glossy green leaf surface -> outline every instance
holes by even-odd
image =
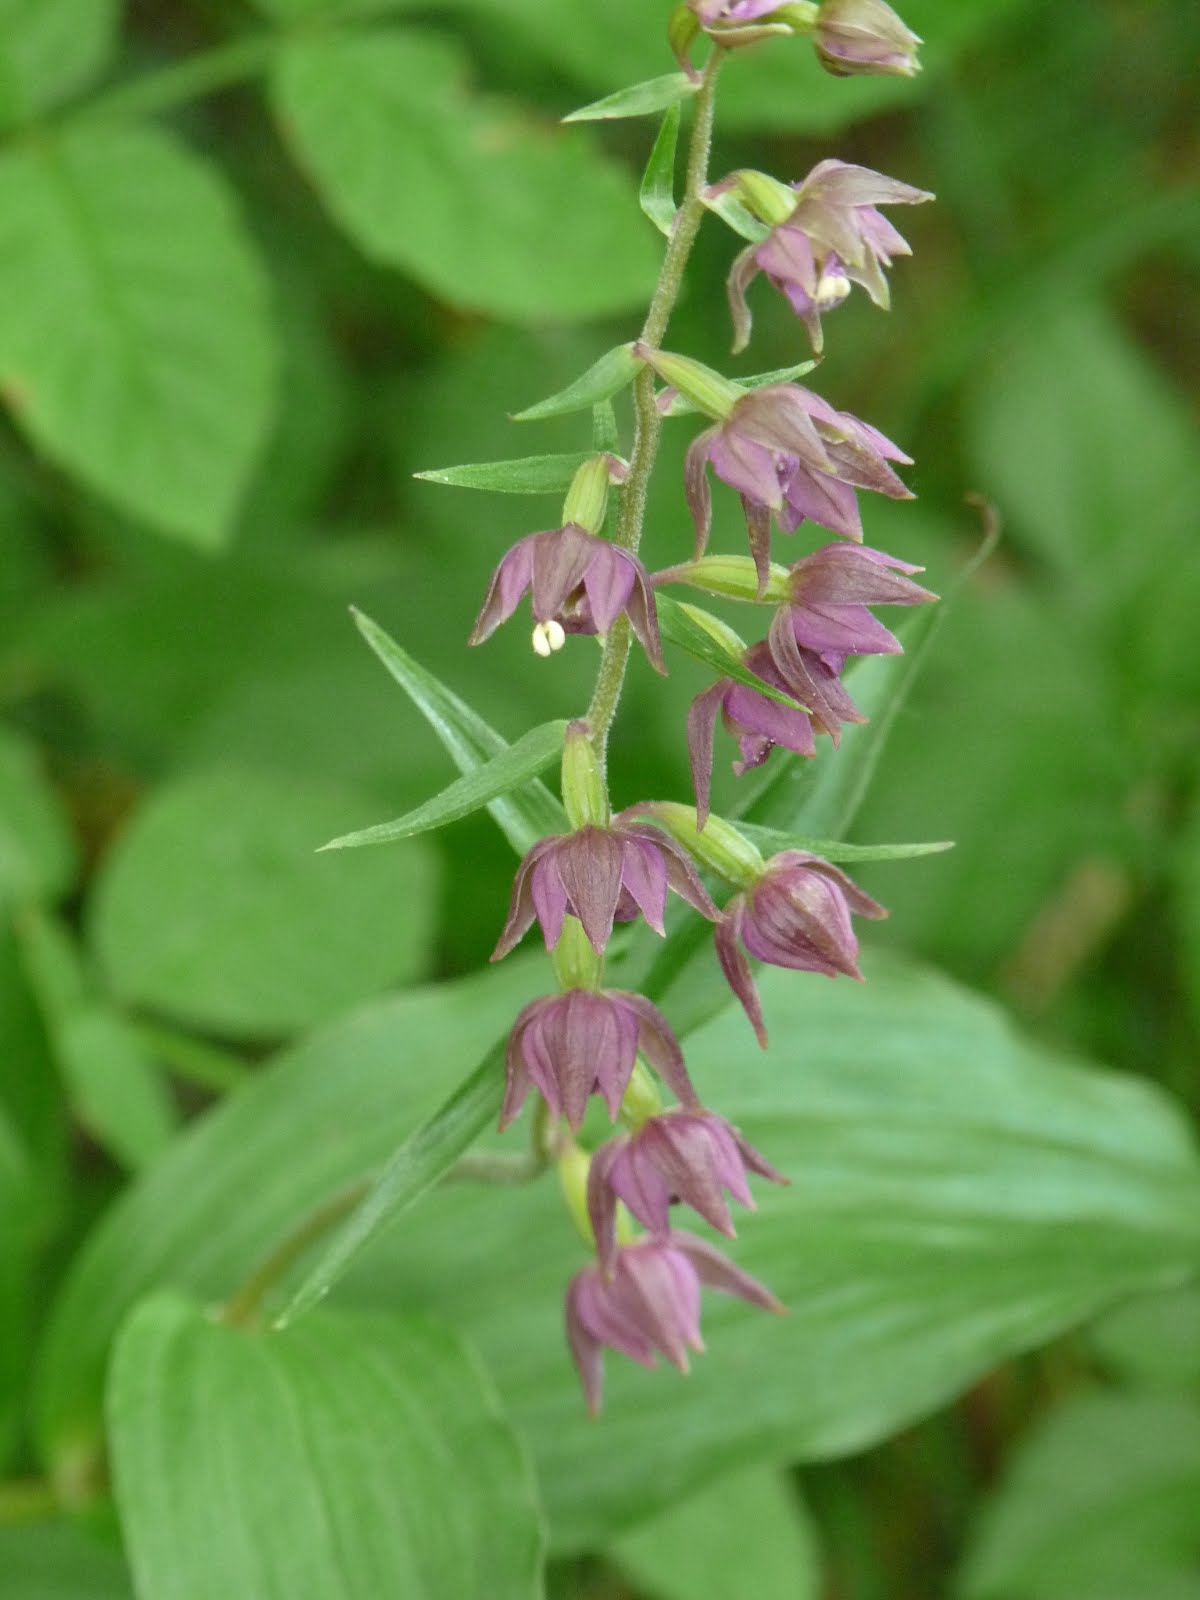
[[[419,30],[382,29],[291,40],[280,52],[271,91],[283,136],[334,218],[372,260],[407,271],[436,296],[507,319],[583,318],[623,310],[648,294],[655,273],[651,244],[629,211],[627,182],[581,133],[538,128],[521,108],[480,97],[467,88],[468,58],[449,38]]]
[[[355,611],[353,619],[375,654],[425,717],[463,774],[470,774],[508,748],[505,741],[463,701],[411,657],[371,619]],[[498,795],[487,807],[516,852],[523,854],[542,836],[566,831],[566,819],[560,803],[540,781],[534,778],[519,794]]]
[[[480,1366],[447,1328],[405,1317],[313,1318],[285,1336],[256,1336],[218,1324],[180,1296],[159,1296],[139,1305],[118,1340],[107,1397],[116,1493],[139,1593],[161,1600],[367,1600],[391,1593],[419,1600],[532,1600],[539,1595],[542,1535],[531,1473]]]
[[[375,858],[315,854],[324,839],[378,803],[315,779],[303,782],[248,770],[200,773],[163,788],[135,818],[108,859],[95,896],[90,931],[93,948],[115,992],[125,1000],[224,1032],[270,1036],[299,1029],[398,982],[413,981],[427,969],[436,879],[435,863],[420,844]]]
[[[362,1305],[431,1309],[476,1341],[536,1459],[558,1546],[591,1545],[708,1480],[735,1459],[820,1458],[862,1448],[945,1401],[1009,1354],[1041,1342],[1118,1298],[1175,1278],[1199,1253],[1200,1162],[1175,1110],[1144,1084],[1061,1062],[1022,1043],[991,1007],[911,963],[867,957],[867,986],[770,971],[759,979],[768,1021],[781,1044],[762,1054],[741,1012],[729,1008],[686,1041],[696,1087],[793,1179],[791,1189],[764,1191],[735,1251],[739,1264],[771,1284],[790,1312],[774,1318],[717,1297],[705,1307],[706,1354],[687,1381],[610,1359],[605,1412],[589,1423],[561,1340],[561,1293],[583,1256],[551,1183],[495,1193],[459,1184],[429,1194],[338,1289]],[[105,1349],[125,1308],[150,1287],[167,1282],[219,1298],[317,1202],[378,1166],[405,1128],[416,1130],[532,991],[524,971],[478,980],[479,988],[410,997],[379,1006],[291,1053],[249,1089],[205,1118],[109,1215],[74,1270],[55,1315],[41,1389],[42,1436],[53,1455],[87,1434]],[[514,1297],[508,1241],[522,1239],[521,1293]]]
[[[223,179],[176,141],[155,129],[101,125],[10,150],[0,160],[0,387],[17,427],[57,465],[127,514],[170,536],[207,548],[228,539],[241,495],[271,418],[275,357],[262,272]]]

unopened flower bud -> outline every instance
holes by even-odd
[[[605,519],[608,489],[611,478],[611,457],[602,454],[588,458],[577,471],[564,499],[562,520],[564,525],[573,524],[594,535],[599,533]]]
[[[586,723],[577,720],[568,725],[564,740],[561,775],[563,804],[571,827],[577,829],[590,824],[606,826],[610,819],[610,810],[605,786]]]
[[[635,353],[642,359],[667,383],[677,390],[708,416],[719,421],[728,417],[734,406],[747,393],[742,387],[694,359],[671,352],[655,350],[640,343],[634,346]]]
[[[696,808],[679,803],[666,801],[645,803],[636,808],[639,815],[649,817],[667,831],[699,865],[712,871],[739,887],[747,887],[756,883],[767,869],[764,859],[756,847],[730,823],[718,817],[708,816],[701,833]]]
[[[921,41],[883,0],[823,0],[813,31],[813,41],[821,65],[834,75],[915,75],[921,68],[916,54]]]
[[[791,574],[787,568],[775,563],[769,565],[766,585],[762,588],[754,561],[750,557],[727,555],[708,555],[653,574],[652,581],[655,585],[667,582],[685,583],[707,593],[735,600],[776,604],[783,603],[791,598]],[[697,608],[688,607],[689,611],[698,615]]]

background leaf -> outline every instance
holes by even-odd
[[[93,79],[109,64],[117,42],[120,17],[120,0],[39,0],[32,6],[25,0],[0,0],[0,127],[19,123],[62,102]]]
[[[317,856],[317,847],[337,828],[375,803],[332,785],[243,771],[201,773],[162,788],[135,818],[107,860],[96,892],[90,931],[96,954],[115,992],[123,999],[224,1032],[271,1036],[297,1029],[398,982],[410,981],[426,970],[436,882],[433,860],[419,843],[379,857]]]
[[[383,30],[296,40],[283,47],[273,79],[273,98],[283,133],[336,219],[372,259],[410,272],[435,294],[507,319],[588,317],[625,309],[647,296],[655,274],[652,248],[630,212],[623,179],[580,135],[530,128],[524,113],[473,97],[462,86],[468,59],[451,40],[415,30]]]
[[[61,802],[40,771],[34,747],[6,731],[0,729],[0,908],[15,906],[30,898],[54,899],[61,895],[74,878],[75,845]]]
[[[158,1297],[137,1308],[117,1343],[108,1401],[118,1501],[140,1592],[160,1600],[376,1600],[385,1592],[419,1599],[530,1600],[540,1592],[541,1529],[531,1476],[480,1368],[448,1329],[407,1318],[313,1318],[285,1336],[256,1337],[218,1324],[178,1297]]]
[[[7,152],[0,160],[0,388],[17,424],[51,459],[123,510],[161,531],[206,547],[227,539],[248,474],[270,421],[275,353],[267,316],[265,283],[225,186],[209,167],[165,134],[147,129],[95,126]]]
[[[133,1600],[133,1588],[121,1553],[91,1537],[74,1522],[56,1519],[34,1523],[0,1527],[0,1600]]]

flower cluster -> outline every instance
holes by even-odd
[[[652,1367],[659,1354],[682,1370],[698,1349],[701,1288],[710,1287],[771,1311],[775,1296],[709,1242],[678,1227],[679,1207],[732,1238],[731,1202],[752,1209],[751,1178],[782,1185],[788,1179],[696,1091],[672,1024],[649,996],[604,984],[604,968],[621,926],[640,919],[665,938],[670,893],[714,926],[715,960],[764,1047],[768,1038],[750,959],[798,972],[860,978],[853,918],[887,914],[835,866],[808,850],[784,848],[765,860],[746,833],[710,811],[711,774],[717,718],[738,742],[737,774],[761,765],[776,746],[811,759],[823,734],[837,747],[844,727],[865,721],[842,677],[851,657],[896,654],[901,644],[869,607],[920,605],[936,597],[913,580],[921,568],[863,544],[860,492],[902,501],[911,495],[896,469],[911,459],[878,429],[793,381],[740,385],[645,336],[600,362],[593,396],[586,375],[567,396],[607,401],[613,372],[632,378],[637,428],[629,461],[599,448],[574,472],[558,527],[526,534],[498,561],[470,641],[480,645],[530,597],[535,653],[552,657],[571,635],[596,635],[604,651],[591,708],[566,729],[561,763],[565,829],[536,841],[521,860],[493,960],[508,955],[536,923],[554,962],[559,987],[524,1006],[508,1035],[501,1127],[513,1123],[533,1095],[536,1146],[558,1165],[566,1199],[595,1257],[567,1287],[566,1332],[591,1410],[600,1407],[605,1347]],[[751,337],[747,288],[759,272],[784,294],[819,351],[823,317],[860,285],[878,306],[888,305],[886,270],[909,246],[878,208],[930,199],[922,189],[831,159],[791,186],[746,170],[709,187],[692,172],[685,207],[693,233],[706,206],[727,216],[731,196],[760,232],[734,261],[728,285],[736,349]],[[696,806],[647,801],[612,814],[604,755],[632,634],[655,669],[664,671],[662,639],[677,642],[660,590],[672,582],[774,609],[761,639],[747,646],[710,613],[684,607],[724,652],[729,670],[694,700],[686,723]],[[882,0],[687,0],[671,19],[670,42],[697,81],[700,124],[724,53],[779,33],[809,33],[821,62],[835,72],[913,72],[917,40]],[[636,553],[660,418],[691,410],[709,418],[686,452],[683,489],[696,531],[691,560],[649,576]],[[739,495],[751,556],[708,555],[714,508],[709,472]],[[788,536],[808,525],[833,536],[786,568],[772,562],[772,528]],[[679,273],[666,268],[648,327],[664,327]],[[588,1111],[594,1097],[618,1130],[595,1146]],[[703,74],[692,69],[687,52],[704,35],[713,47]],[[615,529],[605,533],[611,489],[625,487]],[[709,886],[722,878],[733,889],[720,906]]]

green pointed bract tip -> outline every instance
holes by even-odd
[[[694,807],[674,802],[653,802],[638,808],[638,813],[657,823],[689,853],[700,867],[713,871],[736,887],[744,889],[753,886],[766,871],[766,862],[757,848],[728,821],[713,815],[709,816],[702,831],[697,829],[697,814]]]
[[[648,364],[665,382],[687,398],[700,410],[715,420],[724,420],[746,392],[740,385],[692,358],[666,351],[652,349],[638,342],[633,352]]]
[[[740,662],[747,649],[745,642],[729,625],[703,608],[679,601],[679,609],[683,611],[717,643],[723,651],[733,659]]]
[[[786,603],[791,599],[789,570],[776,563],[769,564],[767,586],[760,592],[758,572],[753,557],[715,554],[669,569],[670,581],[683,583],[711,594],[736,600],[777,605]],[[711,615],[695,607],[686,607],[701,625],[708,627],[708,619],[715,622]]]
[[[562,796],[569,823],[573,829],[591,826],[607,827],[612,819],[606,788],[586,723],[575,721],[568,725],[564,738],[562,762]]]
[[[586,459],[576,472],[563,503],[562,524],[573,523],[592,534],[598,534],[605,519],[612,461],[607,454],[599,454]]]
[[[792,188],[767,174],[753,169],[741,169],[732,175],[732,191],[747,209],[760,221],[772,228],[788,221],[796,210],[797,194]]]
[[[670,48],[682,67],[694,78],[699,76],[691,66],[688,57],[690,48],[700,31],[700,25],[694,13],[686,3],[680,3],[672,12],[667,25],[667,38]]]

